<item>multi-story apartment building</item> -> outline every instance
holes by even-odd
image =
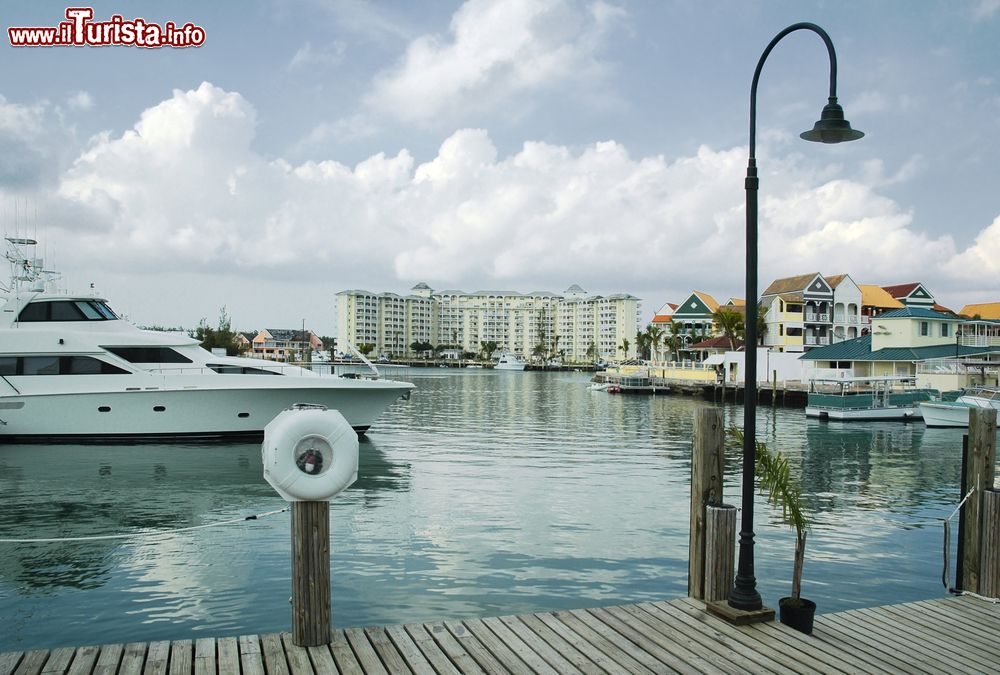
[[[834,288],[819,272],[774,280],[762,294],[759,311],[765,315],[766,329],[764,336],[764,345],[777,351],[788,352],[802,352],[818,346],[830,345],[833,340],[834,308]],[[860,313],[860,297],[854,309]]]
[[[471,293],[455,290],[434,291],[422,282],[413,287],[407,297],[391,293],[374,294],[356,289],[338,292],[338,342],[373,343],[378,354],[406,355],[414,342],[453,346],[467,352],[479,353],[484,343],[495,342],[499,350],[508,350],[527,358],[537,355],[561,355],[568,361],[583,362],[599,359],[635,357],[634,337],[638,328],[639,299],[630,295],[591,296],[575,284],[560,295],[545,291],[522,293],[511,291],[482,291]],[[626,340],[629,345],[627,352],[621,349]]]

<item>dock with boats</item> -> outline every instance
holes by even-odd
[[[966,595],[819,615],[812,635],[805,635],[774,621],[737,627],[707,612],[701,600],[683,599],[511,616],[333,630],[330,644],[305,648],[294,645],[289,633],[218,638],[204,638],[0,653],[0,675],[82,675],[235,674],[420,673],[721,673],[984,673],[995,672],[1000,661],[1000,605]]]

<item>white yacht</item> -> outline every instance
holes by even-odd
[[[973,408],[994,408],[1000,411],[1000,388],[983,386],[966,389],[955,401],[921,402],[920,406],[925,424],[929,427],[969,427],[969,410]]]
[[[521,371],[525,370],[526,363],[520,359],[512,352],[505,351],[500,354],[497,364],[493,367],[498,370],[506,370]]]
[[[43,270],[41,261],[23,253],[35,240],[8,238],[12,277],[0,315],[0,442],[65,442],[124,440],[202,440],[238,437],[261,439],[264,426],[279,412],[296,403],[320,404],[340,411],[358,433],[364,433],[387,407],[401,397],[408,398],[415,385],[380,378],[373,365],[374,378],[321,375],[306,369],[270,361],[212,354],[188,335],[142,330],[119,318],[102,297],[55,292],[51,281],[55,274]]]

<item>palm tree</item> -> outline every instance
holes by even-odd
[[[650,324],[647,328],[647,333],[650,339],[650,344],[652,348],[652,360],[656,361],[659,354],[659,347],[664,335],[664,331],[662,327],[658,325]]]
[[[630,341],[626,338],[622,338],[622,344],[617,348],[623,352],[623,357],[627,357],[630,347]]]
[[[727,307],[720,307],[712,316],[713,322],[729,341],[730,351],[735,351],[737,336],[741,335],[744,331],[744,318],[739,312]]]
[[[599,354],[599,350],[596,342],[591,342],[586,351],[586,356],[592,361],[597,361]]]
[[[669,331],[663,336],[663,342],[669,353],[672,361],[675,361],[679,356],[680,349],[682,348],[682,335],[677,325],[673,323],[669,323]]]
[[[641,359],[649,349],[650,339],[647,332],[641,331],[635,335],[637,354]]]

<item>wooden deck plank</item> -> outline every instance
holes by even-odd
[[[364,671],[351,647],[343,630],[333,630],[331,633],[331,641],[329,647],[335,663],[339,671],[347,675],[363,675]]]
[[[148,648],[147,643],[141,642],[133,642],[125,645],[120,665],[118,671],[118,675],[141,675],[144,665]]]
[[[669,640],[675,640],[687,645],[690,650],[696,650],[700,657],[711,663],[714,667],[727,672],[737,669],[748,672],[759,671],[770,673],[774,672],[769,666],[749,658],[742,653],[731,648],[719,650],[719,645],[705,635],[678,619],[657,613],[653,608],[646,609],[638,605],[621,606],[623,611]]]
[[[748,648],[756,651],[761,654],[772,658],[785,660],[787,666],[801,673],[810,675],[815,672],[816,666],[803,651],[790,644],[769,632],[761,631],[759,624],[754,626],[731,626],[713,616],[707,614],[704,603],[688,598],[684,598],[670,603],[662,602],[652,603],[658,607],[671,605],[681,608],[691,616],[698,616],[701,620],[709,621],[718,626],[725,625],[734,632],[739,635]]]
[[[77,649],[69,668],[68,675],[89,675],[93,669],[95,663],[100,652],[99,646],[85,646]]]
[[[314,670],[318,675],[337,674],[340,672],[335,663],[334,659],[330,650],[329,645],[319,645],[306,648]]]
[[[805,636],[777,622],[735,627],[704,611],[704,603],[686,597],[678,600],[446,622],[332,630],[330,645],[308,648],[294,646],[290,634],[123,644],[0,653],[0,675],[300,675],[413,673],[417,675],[453,675],[457,673],[559,673],[680,672],[716,675],[733,672],[797,675],[815,672],[874,673],[1000,672],[1000,606],[967,596],[942,598],[895,605],[856,609],[817,616],[813,636]]]
[[[170,651],[168,669],[169,675],[190,675],[193,667],[193,644],[191,640],[178,640],[170,642]]]
[[[294,644],[291,633],[284,632],[279,635],[285,654],[290,673],[292,675],[314,675],[314,670],[307,648]]]
[[[21,651],[10,652],[0,653],[0,675],[12,675],[12,674],[25,653]]]
[[[271,633],[260,636],[260,644],[261,652],[266,670],[268,675],[290,675],[287,661],[282,643],[280,634]]]
[[[722,671],[690,650],[684,645],[672,643],[667,638],[636,619],[636,618],[613,607],[586,610],[592,615],[661,662],[669,663],[671,668],[682,673],[692,673],[704,672],[710,675],[723,675]]]
[[[450,661],[440,650],[429,636],[425,638],[422,646],[402,625],[386,626],[386,634],[390,638],[413,672],[419,675],[434,675],[439,672],[448,673],[457,673]]]
[[[453,622],[447,621],[442,624],[459,643],[462,647],[486,673],[509,672],[518,667],[513,664],[502,664],[461,622]],[[520,664],[521,671],[526,670],[526,666]]]
[[[350,628],[343,631],[363,671],[369,674],[376,673],[380,675],[387,673],[377,653],[363,630],[359,628]]]
[[[578,624],[571,626],[575,631],[580,627],[585,627],[602,638],[613,646],[618,652],[626,654],[645,668],[657,673],[669,672],[673,673],[680,672],[672,665],[667,665],[638,646],[601,620],[595,617],[586,610],[572,610],[560,614],[560,619],[566,621],[568,616],[573,618]],[[618,656],[609,654],[617,660]]]
[[[623,668],[630,673],[652,673],[653,671],[635,659],[628,653],[599,633],[593,630],[569,612],[561,611],[535,614],[538,618],[550,628],[559,634],[597,663],[601,663],[605,658],[615,664],[608,672],[614,672],[614,667]],[[595,649],[603,658],[596,658],[590,653]]]
[[[974,637],[979,639],[978,645],[986,653],[996,657],[1000,656],[1000,644],[995,640],[995,636],[1000,632],[1000,627],[995,629],[989,625],[979,622],[977,616],[962,611],[961,607],[949,607],[945,604],[935,604],[931,605],[919,605],[917,614],[925,618],[927,622],[933,622],[938,625],[944,624],[946,630],[959,635],[968,640]]]
[[[582,673],[589,674],[601,673],[605,671],[594,663],[577,649],[549,628],[536,617],[532,615],[522,615],[518,616],[500,617],[505,624],[524,639],[528,631],[555,652],[563,659],[571,664],[573,668]]]
[[[876,640],[859,639],[858,635],[852,630],[848,630],[825,619],[828,615],[817,616],[813,635],[816,639],[841,650],[845,653],[849,652],[855,655],[879,673],[896,673],[923,672],[890,652],[880,643]]]
[[[145,662],[143,670],[143,675],[166,675],[169,657],[170,644],[169,641],[154,641],[148,645]]]
[[[39,675],[44,665],[48,659],[49,650],[33,650],[24,653],[23,657],[17,667],[14,671],[14,675]]]
[[[218,675],[240,675],[240,654],[238,640],[234,637],[218,638],[216,645],[218,656]]]
[[[655,616],[663,616],[670,620],[685,624],[691,628],[692,633],[701,635],[711,642],[718,645],[723,654],[735,652],[743,655],[748,659],[759,665],[752,669],[756,672],[769,671],[781,675],[805,674],[808,670],[801,665],[796,669],[794,661],[790,662],[774,652],[763,653],[758,651],[759,646],[757,642],[736,629],[736,627],[714,617],[703,610],[699,610],[673,603],[643,603],[638,606]]]
[[[113,644],[100,646],[100,653],[91,675],[115,675],[117,671],[124,649],[124,645],[120,644]]]
[[[49,654],[49,657],[41,671],[42,675],[61,675],[67,671],[75,653],[75,649],[71,647],[63,647],[52,650]]]
[[[216,641],[212,638],[197,638],[194,643],[194,656],[193,660],[194,670],[194,675],[216,675]]]
[[[519,645],[507,645],[495,635],[483,621],[478,619],[469,619],[462,622],[469,631],[478,639],[480,643],[494,655],[498,661],[515,672],[536,672],[532,666],[526,662],[525,658],[536,662],[541,671],[537,671],[545,675],[555,672],[532,652],[530,655],[521,653],[518,649]]]
[[[406,626],[407,630],[420,646],[421,642],[417,636],[421,630],[428,636],[459,672],[476,674],[485,673],[476,661],[463,647],[460,643],[448,630],[443,624],[438,623],[420,625],[416,624]]]
[[[259,637],[256,635],[241,635],[238,639],[240,661],[240,665],[243,675],[265,675],[264,666]]]
[[[509,646],[514,647],[523,660],[537,672],[548,672],[548,668],[559,673],[579,673],[580,671],[531,631],[511,616],[505,617],[494,617],[483,619],[483,623],[501,640]],[[513,625],[508,624],[504,619],[514,619]]]
[[[922,658],[910,651],[891,644],[878,632],[861,628],[855,623],[845,622],[841,615],[830,615],[823,616],[823,627],[838,631],[847,640],[851,643],[859,645],[865,645],[875,653],[889,656],[902,667],[909,672],[924,673],[931,673],[940,672],[940,667],[936,670]]]
[[[935,649],[929,646],[923,641],[906,634],[906,627],[901,625],[890,617],[864,609],[859,609],[846,612],[838,618],[847,624],[853,624],[857,631],[869,631],[886,643],[894,645],[897,649],[909,651],[920,658],[924,663],[942,672],[947,671],[954,667]]]
[[[365,627],[364,631],[387,671],[392,674],[401,673],[409,673],[411,670],[405,659],[388,636],[385,628],[379,626]]]
[[[921,612],[910,611],[897,613],[884,606],[876,614],[887,616],[898,623],[901,629],[906,631],[906,637],[910,640],[921,642],[938,653],[947,652],[960,644],[980,648],[963,650],[960,659],[955,661],[957,666],[973,669],[988,669],[1000,663],[995,657],[986,653],[990,642],[995,641],[995,635],[989,638],[979,637],[983,644],[977,645],[972,633],[953,630],[951,622],[938,620]]]

